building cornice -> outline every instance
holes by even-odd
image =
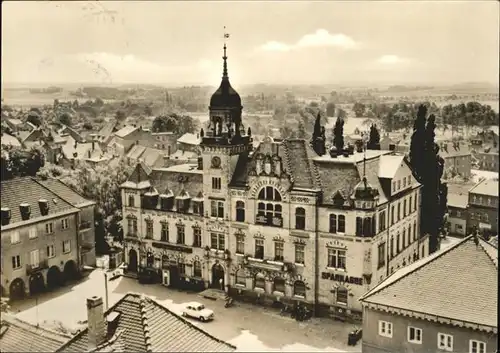
[[[80,212],[80,209],[76,208],[72,208],[61,212],[50,214],[46,216],[39,217],[32,219],[2,226],[0,231],[6,231],[11,230],[33,224],[51,220],[59,217],[71,214]]]
[[[497,334],[498,332],[497,327],[485,325],[439,316],[406,309],[399,308],[386,305],[378,304],[364,300],[361,300],[362,304],[367,307],[373,310],[380,311],[401,316],[404,316],[437,323],[475,330],[487,332]]]

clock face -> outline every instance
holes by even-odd
[[[221,159],[218,157],[216,156],[212,158],[212,167],[215,168],[219,168],[221,163]]]

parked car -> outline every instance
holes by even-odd
[[[187,303],[181,314],[186,317],[190,317],[198,319],[203,322],[213,320],[214,318],[214,312],[211,310],[206,308],[203,304],[195,302],[189,302],[191,303]]]

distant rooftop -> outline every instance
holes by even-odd
[[[346,157],[342,155],[338,155],[336,158],[332,158],[327,152],[324,156],[319,156],[312,158],[316,162],[344,163],[353,164],[357,163],[361,161],[365,158],[365,152],[355,152]],[[366,159],[369,160],[383,155],[392,153],[392,151],[386,150],[366,150]]]
[[[493,196],[497,196],[498,198],[498,179],[486,179],[482,181],[481,181],[468,191],[472,193],[480,195]]]
[[[199,170],[197,164],[178,164],[180,165],[176,165],[165,168],[154,168],[154,170],[160,171],[179,172],[184,173],[203,174],[203,170]]]

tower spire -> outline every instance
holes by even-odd
[[[223,79],[228,79],[227,65],[227,61],[226,48],[227,50],[226,39],[230,38],[229,37],[229,33],[226,32],[226,28],[224,25],[224,44],[223,48],[224,52],[223,61]]]

